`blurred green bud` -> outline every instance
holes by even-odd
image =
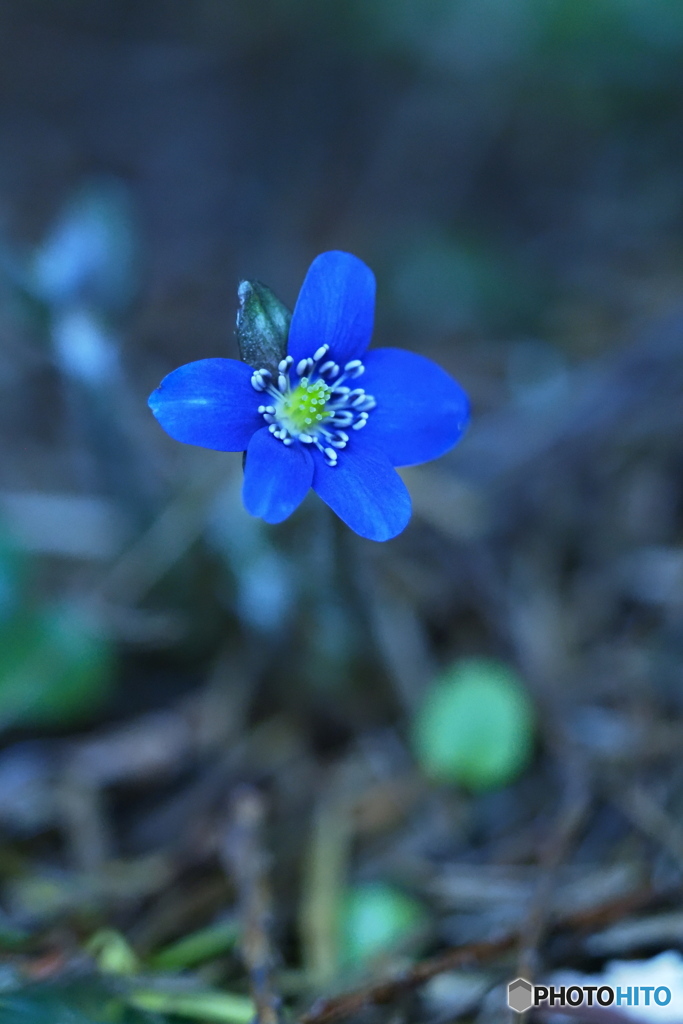
[[[433,780],[460,784],[474,790],[484,790],[504,786],[515,778],[529,762],[532,753],[534,732],[534,710],[520,678],[508,666],[493,660],[474,658],[459,661],[436,680],[414,722],[413,747],[423,772]]]
[[[427,914],[421,905],[394,887],[384,883],[375,882],[357,885],[348,891],[342,911],[342,952],[345,962],[354,965],[362,965],[380,956],[390,953],[400,947],[426,924]]]
[[[237,337],[241,360],[255,368],[267,368],[277,380],[279,362],[286,356],[291,313],[269,288],[257,281],[249,281],[243,280],[238,287],[239,307],[237,317]]]

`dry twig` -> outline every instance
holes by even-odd
[[[517,929],[494,940],[469,944],[451,949],[437,956],[420,962],[388,980],[326,1000],[318,1000],[301,1019],[301,1024],[330,1024],[358,1013],[369,1006],[387,1004],[403,993],[414,989],[438,975],[451,970],[481,963],[511,950],[519,944],[521,932]],[[589,910],[567,915],[555,922],[554,926],[561,929],[581,930],[598,927],[619,919],[627,913],[644,907],[661,898],[662,894],[646,887],[619,899]]]
[[[234,879],[238,892],[242,928],[241,951],[249,976],[252,995],[256,1008],[256,1024],[280,1024],[280,998],[276,993],[272,981],[273,955],[269,936],[270,916],[270,894],[267,876],[267,863],[262,842],[264,811],[262,796],[253,788],[245,786],[236,793],[233,804],[230,824],[222,848],[223,861]]]
[[[537,969],[538,951],[545,933],[551,923],[551,897],[557,878],[557,872],[584,824],[591,803],[591,794],[580,766],[572,763],[565,798],[561,805],[555,827],[541,853],[540,864],[540,877],[525,921],[521,929],[519,954],[516,974],[529,979],[533,978]]]

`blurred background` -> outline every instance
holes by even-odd
[[[671,952],[681,945],[683,673],[683,7],[674,0],[261,0],[0,0],[0,948],[0,1016],[3,1021],[160,1021],[164,1015],[247,1024],[257,967],[240,947],[256,886],[270,910],[274,989],[295,1010],[454,946],[483,941],[486,951],[466,974],[447,969],[372,1020],[501,1020],[507,980],[567,967],[599,973],[609,959]],[[404,471],[415,514],[405,534],[383,546],[350,535],[313,496],[281,527],[250,519],[240,504],[241,457],[176,445],[161,431],[146,407],[147,394],[176,366],[201,357],[237,357],[234,323],[240,279],[263,280],[291,308],[311,259],[331,247],[355,252],[378,276],[375,344],[404,346],[440,362],[471,394],[474,420],[465,441],[438,462]]]

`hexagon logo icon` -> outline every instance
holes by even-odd
[[[532,1005],[532,986],[529,982],[522,978],[517,978],[508,985],[508,1006],[517,1013],[521,1013],[529,1009]]]

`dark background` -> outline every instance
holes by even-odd
[[[217,857],[229,795],[238,783],[254,784],[268,801],[277,936],[286,966],[313,968],[299,924],[315,816],[347,792],[339,884],[378,878],[408,890],[427,906],[427,950],[494,935],[502,923],[528,922],[529,890],[498,902],[446,884],[466,864],[487,888],[498,871],[529,886],[546,877],[548,844],[561,835],[559,893],[579,875],[595,901],[681,883],[683,568],[681,505],[683,361],[683,8],[669,0],[269,0],[6,1],[0,3],[0,510],[3,514],[0,651],[0,790],[7,928],[23,930],[29,957],[48,949],[67,957],[103,924],[121,929],[142,955],[231,909],[235,896]],[[273,528],[249,519],[239,503],[240,457],[184,448],[165,437],[146,409],[146,396],[172,368],[196,358],[237,355],[233,331],[238,280],[262,279],[291,307],[310,260],[330,247],[350,250],[371,265],[379,281],[375,344],[405,346],[441,362],[472,395],[473,427],[459,447],[437,463],[404,472],[414,499],[414,520],[401,538],[380,547],[337,529],[313,497],[286,525]],[[435,674],[471,654],[496,658],[516,671],[535,704],[538,724],[532,765],[507,787],[478,796],[425,781],[410,752],[411,723]],[[600,955],[543,946],[540,964],[600,967]],[[58,907],[26,891],[37,878],[59,873]],[[139,870],[124,896],[106,879],[114,859]],[[659,951],[680,942],[680,933],[628,946],[626,953]],[[230,963],[210,980],[243,977]]]

